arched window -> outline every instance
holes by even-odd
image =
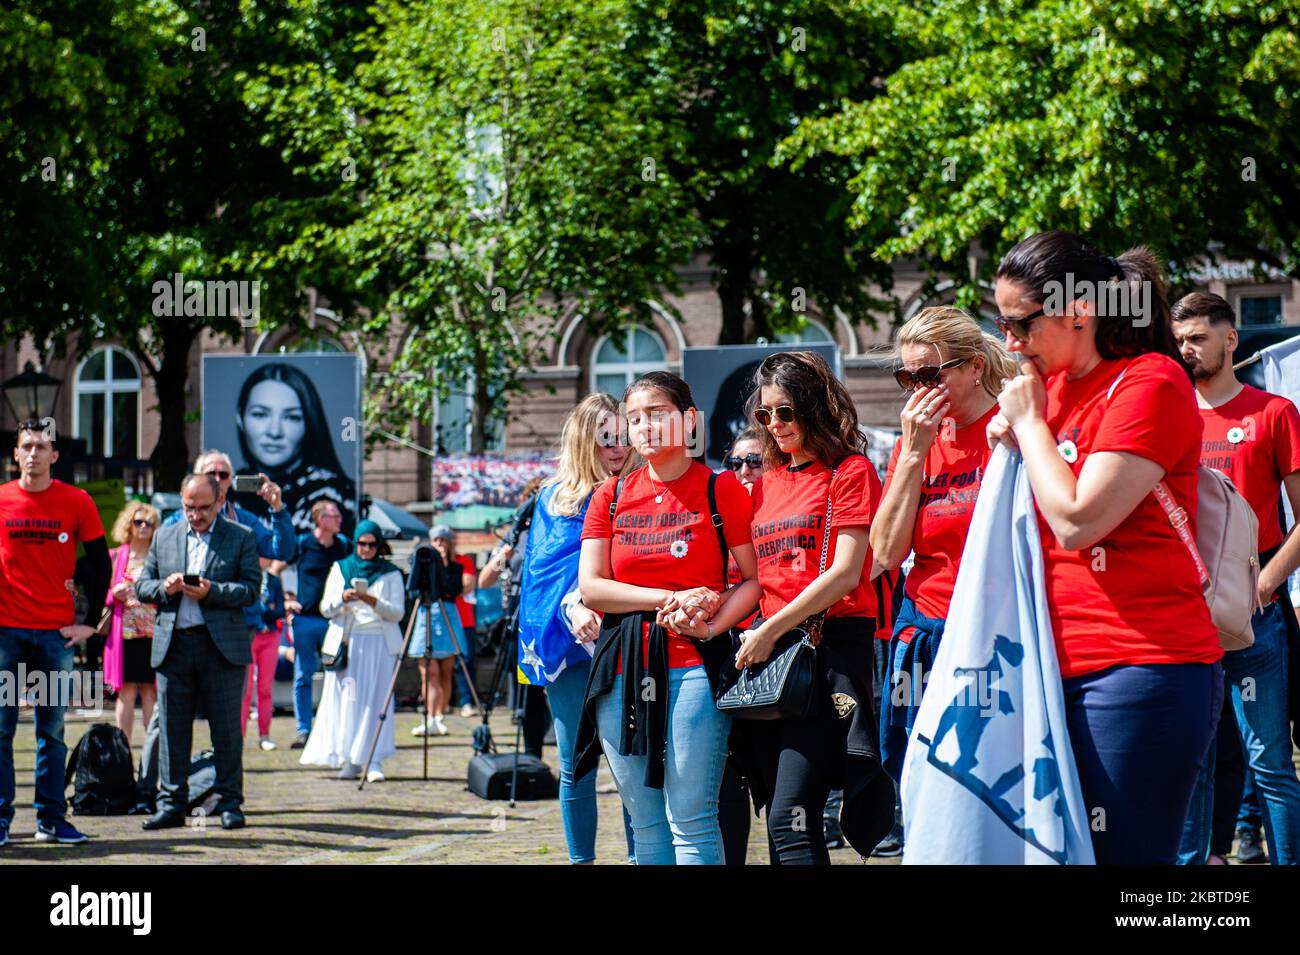
[[[666,367],[667,350],[659,336],[647,328],[634,326],[601,338],[594,351],[591,372],[591,387],[594,392],[605,392],[618,399],[635,379],[646,372],[662,370]]]
[[[141,380],[140,372],[133,358],[121,348],[110,346],[95,350],[82,363],[77,371],[74,382],[73,430],[75,435],[86,440],[89,453],[94,455],[139,458],[139,415]]]

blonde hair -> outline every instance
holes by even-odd
[[[134,529],[131,522],[137,515],[143,512],[156,531],[161,522],[160,512],[155,508],[147,503],[136,501],[129,501],[126,506],[118,515],[113,525],[111,533],[112,539],[120,545],[129,544],[133,537]]]
[[[558,470],[545,484],[557,487],[550,501],[550,511],[556,515],[573,516],[578,513],[591,493],[609,476],[601,458],[598,440],[602,434],[617,433],[620,426],[618,404],[611,395],[596,392],[583,399],[565,421],[561,434]],[[613,423],[601,427],[607,417],[613,417]]]
[[[895,360],[901,361],[901,348],[905,345],[933,345],[939,352],[941,361],[963,358],[983,357],[985,365],[981,380],[982,387],[990,396],[997,397],[1005,380],[1015,377],[1018,372],[1016,362],[997,338],[985,332],[975,320],[963,310],[948,306],[938,306],[922,309],[901,327],[896,338],[894,354]]]

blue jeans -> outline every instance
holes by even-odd
[[[14,699],[0,701],[0,823],[10,824],[14,818],[15,785],[13,743],[18,717],[18,665],[25,662],[28,671],[28,681],[37,670],[46,673],[46,691],[53,693],[61,682],[65,687],[74,665],[74,650],[64,646],[66,640],[59,631],[0,627],[0,670],[13,690]],[[35,781],[35,807],[39,822],[51,824],[63,819],[66,813],[64,778],[67,750],[64,740],[64,705],[39,705],[34,707],[36,740]],[[61,697],[56,694],[46,699],[46,703],[61,703]]]
[[[570,862],[577,863],[594,861],[597,824],[596,775],[594,770],[580,780],[574,780],[572,770],[577,729],[585,697],[586,684],[591,670],[589,663],[580,663],[565,668],[556,680],[545,688],[551,710],[560,765],[559,799]]]
[[[294,640],[294,671],[293,702],[298,734],[310,734],[313,721],[313,678],[320,667],[319,654],[329,622],[322,617],[311,615],[298,615],[293,618],[292,628]]]
[[[1249,829],[1256,832],[1263,826],[1263,816],[1253,772],[1247,767],[1245,771],[1242,796],[1236,822],[1236,829]]]
[[[1255,645],[1223,655],[1223,666],[1232,691],[1232,707],[1242,738],[1247,768],[1255,779],[1255,791],[1264,809],[1264,834],[1269,844],[1269,859],[1276,865],[1300,865],[1300,781],[1291,760],[1290,716],[1287,711],[1287,626],[1282,605],[1275,600],[1250,619],[1255,635]],[[1182,845],[1192,862],[1203,842],[1209,842],[1203,832],[1204,821],[1189,815]],[[1209,788],[1213,798],[1213,765],[1209,765]]]
[[[1249,648],[1225,653],[1223,663],[1249,770],[1253,773],[1255,790],[1264,807],[1263,820],[1270,859],[1274,864],[1300,864],[1300,782],[1293,763],[1288,710],[1288,650],[1284,608],[1275,600],[1251,618],[1256,642]],[[1208,791],[1208,797],[1193,803],[1184,831],[1180,861],[1203,862],[1208,849],[1212,807],[1214,766],[1212,753],[1203,766],[1197,792]]]
[[[723,865],[724,855],[718,816],[719,794],[727,753],[730,718],[716,708],[710,683],[703,666],[669,669],[664,788],[654,789],[643,785],[647,757],[619,755],[623,674],[617,677],[610,692],[597,701],[597,729],[625,808],[631,817],[637,865],[669,865],[676,864]]]

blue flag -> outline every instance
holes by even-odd
[[[588,500],[576,516],[559,516],[549,513],[549,503],[556,490],[556,485],[548,485],[540,492],[528,534],[523,565],[519,605],[518,677],[523,684],[542,685],[551,683],[572,663],[590,660],[590,656],[574,639],[560,613],[561,602],[565,595],[577,586],[581,536]]]
[[[974,510],[944,634],[909,742],[902,778],[906,864],[1094,864],[1086,812],[1067,730],[1066,712],[1045,591],[1043,558],[1035,507],[1022,459],[999,445],[991,457]]]

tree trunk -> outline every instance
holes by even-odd
[[[750,295],[753,261],[747,233],[747,222],[733,225],[714,237],[712,263],[715,269],[716,286],[722,309],[722,323],[718,345],[744,344],[748,339],[745,305]]]
[[[179,489],[180,481],[190,469],[190,452],[186,437],[186,388],[190,350],[199,332],[198,327],[184,320],[162,322],[161,337],[161,359],[154,377],[157,393],[160,418],[160,431],[158,443],[150,456],[156,488],[160,490]]]
[[[490,392],[487,369],[487,355],[483,349],[476,347],[473,358],[474,380],[473,409],[471,439],[471,453],[481,454],[486,450],[487,426],[492,409],[490,405]]]

